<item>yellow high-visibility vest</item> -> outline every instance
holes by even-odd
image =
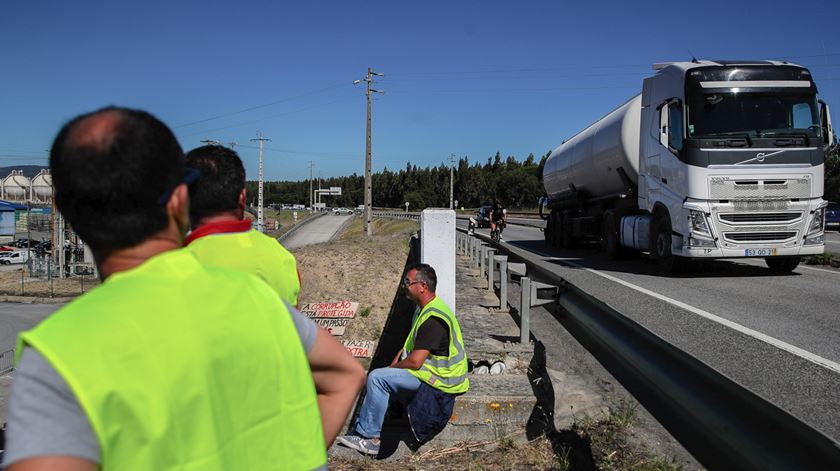
[[[408,372],[435,388],[451,394],[460,394],[465,392],[469,389],[468,364],[460,327],[456,318],[449,308],[437,295],[421,310],[415,314],[411,329],[405,342],[403,352],[404,359],[414,348],[414,344],[419,327],[432,316],[442,319],[449,328],[449,340],[448,355],[444,356],[429,354],[421,367],[417,370],[407,369]]]
[[[326,452],[314,384],[306,355],[288,310],[269,286],[253,275],[222,269],[206,268],[189,251],[177,250],[155,256],[134,269],[112,275],[102,285],[80,297],[19,337],[18,353],[27,345],[41,353],[67,382],[84,411],[101,446],[101,469],[128,470],[219,470],[312,469],[326,465]]]
[[[276,240],[255,230],[249,230],[244,232],[218,233],[201,237],[190,242],[186,249],[193,252],[201,262],[208,266],[229,268],[253,274],[265,280],[279,295],[285,301],[293,306],[297,306],[300,287],[295,257]]]

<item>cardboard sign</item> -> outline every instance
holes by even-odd
[[[370,358],[374,352],[376,342],[368,340],[351,340],[347,339],[341,341],[344,346],[354,357]]]
[[[299,311],[304,315],[311,318],[353,318],[358,310],[359,302],[339,301],[337,302],[304,303]]]
[[[350,320],[349,318],[314,318],[313,320],[319,325],[325,329],[330,333],[335,336],[339,336],[344,334],[346,327]]]

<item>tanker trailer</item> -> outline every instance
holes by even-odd
[[[824,253],[825,202],[822,198],[825,148],[835,142],[828,106],[817,98],[817,89],[809,71],[801,66],[779,61],[695,61],[654,64],[655,74],[643,81],[642,92],[569,139],[551,153],[544,166],[543,181],[547,196],[545,241],[550,246],[571,247],[582,240],[597,241],[612,259],[633,251],[646,252],[666,271],[671,271],[685,259],[762,257],[772,271],[790,271],[797,267],[801,256]]]

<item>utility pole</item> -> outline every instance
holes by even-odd
[[[259,141],[260,146],[259,163],[258,195],[258,212],[257,229],[259,232],[263,232],[264,225],[263,220],[263,143],[266,141],[271,141],[271,139],[263,138],[260,132],[257,130],[257,138],[251,139],[251,141]]]
[[[364,209],[365,229],[366,234],[369,238],[372,234],[372,192],[371,163],[372,159],[371,152],[371,113],[372,93],[384,93],[384,91],[373,89],[372,86],[374,76],[384,76],[384,74],[375,72],[369,67],[366,77],[362,79],[354,81],[354,85],[364,81],[367,85],[367,114],[366,137],[365,179]]]
[[[455,154],[450,154],[450,196],[449,194],[450,209],[454,209],[453,199],[454,189],[454,162]]]
[[[309,195],[310,203],[310,210],[314,213],[313,198],[313,161],[309,161],[310,175]]]

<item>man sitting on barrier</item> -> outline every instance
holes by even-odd
[[[413,318],[412,325],[403,347],[392,360],[390,367],[373,370],[368,377],[366,395],[352,434],[338,437],[339,443],[369,455],[378,455],[380,446],[380,436],[385,415],[390,404],[396,400],[408,404],[408,414],[415,437],[421,442],[438,432],[445,426],[452,412],[455,395],[465,393],[469,387],[467,359],[459,323],[450,309],[435,293],[437,278],[434,269],[426,264],[416,264],[409,268],[403,281],[406,296],[414,301],[418,306]],[[411,412],[437,410],[434,414]]]

